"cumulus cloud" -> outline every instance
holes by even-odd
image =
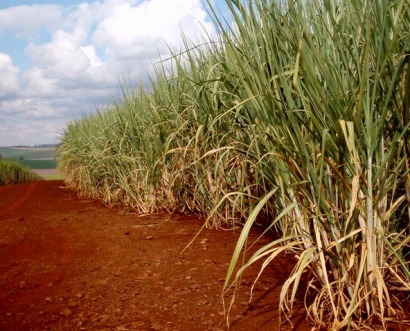
[[[35,97],[46,98],[55,97],[57,93],[58,85],[57,79],[55,79],[48,77],[44,74],[43,70],[37,67],[35,67],[22,74],[24,85],[24,93],[22,90],[21,96],[25,98],[30,98]]]
[[[0,143],[5,146],[22,145],[37,145],[45,143],[58,143],[57,136],[58,138],[58,132],[56,132],[56,128],[65,126],[64,121],[58,120],[53,121],[47,120],[38,120],[27,122],[14,118],[6,122],[0,121],[0,136],[1,138]]]
[[[138,82],[159,58],[165,58],[170,55],[168,46],[174,49],[183,49],[182,30],[189,40],[200,41],[205,27],[209,32],[213,30],[212,24],[207,21],[206,13],[199,0],[102,0],[93,2],[85,2],[75,6],[67,7],[52,5],[19,6],[0,10],[0,42],[3,35],[26,40],[27,44],[25,53],[31,64],[27,70],[20,69],[13,61],[12,54],[0,53],[0,124],[0,145],[7,145],[11,141],[10,134],[16,134],[14,144],[30,144],[33,123],[48,125],[48,129],[41,134],[49,137],[44,143],[54,140],[67,121],[107,104],[117,92],[118,81],[125,79]],[[14,125],[15,130],[4,130],[4,125]],[[27,133],[18,133],[22,130]]]
[[[13,61],[11,57],[6,54],[0,53],[0,97],[4,98],[13,96],[19,89],[19,82],[18,75],[20,70],[15,66],[13,65]]]
[[[154,56],[159,52],[168,51],[167,44],[174,46],[180,46],[182,42],[181,35],[181,29],[190,38],[198,39],[198,31],[201,30],[201,24],[206,26],[205,17],[205,13],[201,6],[200,1],[186,1],[153,0],[142,2],[139,6],[133,7],[126,3],[115,7],[109,15],[100,22],[94,35],[94,39],[97,45],[104,47],[111,56],[120,58],[136,57],[140,57],[143,55]]]
[[[33,38],[43,30],[50,31],[50,32],[61,24],[63,17],[63,7],[56,5],[23,5],[14,7],[6,9],[0,10],[0,33],[10,33],[15,35],[20,38]]]
[[[103,67],[103,63],[96,54],[94,46],[85,44],[87,33],[81,29],[75,29],[72,33],[67,33],[61,30],[53,33],[51,42],[38,45],[30,44],[27,48],[27,53],[33,61],[38,67],[43,68],[44,74],[49,77],[59,79],[61,83],[65,81],[80,81],[85,79],[91,75],[98,75],[99,71]]]

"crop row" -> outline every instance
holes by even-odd
[[[42,177],[32,172],[26,167],[22,165],[17,161],[3,160],[3,158],[0,162],[0,185],[6,185],[15,183],[19,183],[35,181],[42,180]]]
[[[311,320],[317,327],[333,329],[386,329],[389,321],[403,322],[407,313],[402,304],[410,291],[410,96],[410,8],[405,0],[353,0],[227,1],[233,20],[229,23],[213,13],[219,36],[205,37],[202,45],[193,45],[186,39],[186,51],[158,65],[150,87],[132,91],[124,88],[124,97],[104,110],[71,123],[64,132],[59,149],[60,171],[65,174],[66,183],[84,195],[101,198],[108,204],[126,204],[143,213],[164,211],[197,213],[205,218],[208,227],[244,226],[226,276],[225,291],[239,281],[244,270],[257,261],[263,261],[261,273],[282,252],[291,252],[296,258],[294,268],[281,290],[280,309],[286,314],[291,308],[304,277],[308,277],[306,310]],[[267,231],[274,229],[282,236],[260,249],[234,272],[246,249],[249,230],[256,223],[262,224]]]

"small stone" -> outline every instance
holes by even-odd
[[[137,321],[139,322],[135,322],[131,323],[130,327],[135,329],[139,329],[144,327],[145,325],[143,321]]]
[[[66,317],[70,317],[72,315],[72,311],[69,309],[67,308],[65,309],[60,313]]]
[[[196,290],[202,287],[201,286],[201,285],[196,283],[192,285],[189,287],[193,290]]]
[[[110,317],[109,315],[102,315],[101,314],[100,319],[101,317],[100,322],[104,324],[104,323],[108,322],[108,321]]]
[[[78,302],[74,301],[69,301],[68,303],[68,307],[73,308],[78,306],[80,304]]]
[[[157,331],[158,330],[164,330],[164,326],[160,323],[158,322],[154,322],[152,325],[152,329]]]
[[[148,236],[144,239],[149,240],[153,239],[153,236]]]

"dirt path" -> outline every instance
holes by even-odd
[[[239,232],[204,230],[193,244],[182,253],[183,249],[201,227],[199,219],[182,216],[162,216],[138,217],[134,214],[104,207],[99,202],[77,199],[59,180],[0,187],[0,330],[215,330],[226,330],[221,292],[228,264]],[[258,271],[256,267],[246,276],[230,316],[231,330],[278,330],[277,309],[280,286],[288,270],[287,263],[283,260],[275,263],[256,288],[252,302],[248,304],[251,281]],[[295,317],[293,330],[308,330],[302,315]],[[289,324],[285,324],[284,330],[293,329]]]

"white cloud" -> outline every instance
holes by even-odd
[[[89,3],[85,2],[77,6],[74,10],[68,11],[68,13],[64,20],[63,24],[60,25],[60,28],[70,29],[70,27],[74,27],[83,29],[85,31],[90,31],[95,23],[95,22],[99,21],[99,14],[101,6],[102,6],[100,2]]]
[[[72,33],[67,33],[61,30],[54,33],[51,42],[39,45],[30,44],[26,50],[33,62],[43,69],[47,76],[64,80],[80,80],[86,74],[93,69],[102,67],[102,62],[96,54],[93,45],[85,45],[86,33],[81,29],[75,29]]]
[[[20,70],[15,66],[13,65],[13,61],[9,55],[0,52],[0,97],[6,97],[12,94],[14,95],[19,89],[19,84],[18,75]]]
[[[56,79],[46,77],[42,69],[38,68],[39,67],[35,67],[23,73],[23,81],[25,85],[24,93],[22,93],[22,97],[30,98],[35,97],[39,97],[46,98],[55,97],[57,93],[57,85],[58,83]]]
[[[118,81],[125,79],[138,82],[160,55],[163,59],[169,56],[168,45],[175,49],[183,49],[182,30],[189,39],[199,41],[204,29],[212,30],[212,24],[206,21],[206,13],[199,0],[102,0],[91,3],[85,2],[77,6],[67,7],[48,5],[19,6],[0,11],[0,41],[3,33],[27,40],[26,53],[32,64],[28,70],[19,70],[10,56],[0,53],[0,129],[0,146],[4,144],[10,134],[16,134],[14,144],[30,144],[32,133],[31,124],[36,121],[35,129],[42,123],[56,129],[43,131],[37,138],[48,136],[44,143],[55,139],[57,132],[61,132],[65,122],[83,114],[93,112],[98,106],[108,104],[112,97],[116,97]],[[7,131],[4,128],[4,122],[15,127]]]
[[[198,0],[182,0],[178,1],[160,0],[143,1],[139,6],[133,7],[126,3],[117,6],[99,23],[95,33],[93,39],[97,45],[103,47],[112,58],[123,59],[149,57],[155,57],[159,54],[169,53],[167,45],[173,47],[182,47],[181,29],[182,29],[188,38],[199,40],[198,38],[203,27],[210,27],[210,24],[205,21],[206,14]]]
[[[33,145],[47,143],[57,143],[59,135],[60,135],[65,124],[64,121],[56,120],[37,120],[28,122],[24,122],[18,119],[13,119],[6,122],[0,121],[0,146],[27,145]]]
[[[56,5],[31,5],[33,6],[23,5],[0,10],[0,33],[11,33],[21,38],[25,37],[30,39],[35,37],[42,30],[51,31],[61,24],[63,15],[63,7]]]

